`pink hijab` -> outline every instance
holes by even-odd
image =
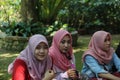
[[[42,80],[43,77],[46,70],[51,68],[52,64],[52,62],[49,56],[48,56],[42,61],[38,61],[34,56],[34,51],[37,45],[42,42],[46,43],[48,46],[48,43],[46,39],[43,35],[35,34],[37,35],[35,35],[31,37],[30,37],[27,47],[22,51],[21,51],[19,56],[9,65],[8,69],[8,73],[12,73],[13,69],[13,66],[16,59],[23,59],[21,60],[25,61],[26,64],[30,75],[32,79],[30,80]]]
[[[53,38],[52,44],[49,50],[49,54],[52,58],[54,60],[53,63],[55,65],[62,70],[64,70],[65,71],[69,69],[71,65],[70,60],[67,59],[64,54],[61,53],[59,49],[59,45],[61,41],[65,35],[69,35],[71,40],[71,46],[69,52],[65,54],[71,55],[69,56],[71,57],[73,52],[72,49],[72,39],[71,35],[68,31],[64,30],[58,30],[55,34]]]
[[[113,50],[113,48],[111,48],[107,51],[105,51],[103,50],[104,46],[103,47],[104,41],[107,35],[109,35],[110,36],[110,40],[111,40],[111,34],[107,32],[103,31],[99,31],[95,32],[91,38],[90,42],[89,43],[88,49],[83,55],[83,62],[86,55],[90,55],[94,57],[96,59],[97,59],[100,64],[106,64],[110,62],[112,58]]]

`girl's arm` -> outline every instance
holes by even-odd
[[[113,55],[113,61],[115,65],[116,69],[117,67],[118,72],[120,72],[120,59],[116,54],[115,52]]]
[[[86,63],[92,71],[93,72],[95,73],[97,78],[99,78],[99,77],[111,80],[120,80],[120,78],[117,77],[111,74],[107,71],[103,68],[105,67],[101,67],[105,65],[100,65],[97,61],[96,59],[91,56],[86,56],[85,60],[86,59],[85,61]]]
[[[99,73],[99,75],[98,73],[99,77],[104,78],[110,80],[120,80],[120,78],[113,75],[109,73]]]
[[[27,68],[27,67],[24,61],[19,59],[18,58],[15,62],[13,67],[12,80],[24,80],[28,79],[29,80],[28,77],[28,73],[29,75]]]

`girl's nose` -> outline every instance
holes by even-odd
[[[68,47],[68,43],[66,41],[65,46],[66,47]]]
[[[44,49],[40,49],[40,53],[43,53],[44,51]]]
[[[107,41],[107,44],[111,44],[111,42],[109,41]]]

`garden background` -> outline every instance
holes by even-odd
[[[110,32],[113,36],[112,46],[116,49],[117,46],[120,41],[120,24],[119,26],[120,18],[120,1],[118,0],[68,0],[0,0],[0,65],[0,80],[10,80],[12,76],[7,73],[7,68],[9,64],[19,53],[25,47],[30,36],[34,34],[42,34],[46,36],[49,41],[49,44],[51,44],[52,37],[57,30],[62,28],[67,30],[72,34],[73,40],[74,53],[76,58],[76,62],[77,68],[80,72],[82,66],[81,57],[83,53],[87,48],[87,46],[91,36],[95,31],[100,30],[104,30]]]

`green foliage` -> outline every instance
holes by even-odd
[[[65,29],[69,31],[70,32],[75,31],[75,29],[70,27],[69,28],[67,24],[63,24],[62,22],[56,21],[51,25],[47,25],[47,26],[42,23],[39,22],[32,24],[31,28],[31,32],[32,34],[36,34],[37,33],[42,34],[46,36],[50,36],[48,35],[53,36],[55,32],[59,29]]]
[[[3,5],[6,6],[8,8],[8,7],[12,7],[12,9],[4,9],[6,10],[4,11],[10,10],[10,12],[15,13],[15,14],[5,13],[9,16],[4,16],[7,18],[2,17],[3,19],[2,18],[1,22],[0,26],[1,25],[0,29],[7,34],[13,36],[20,36],[27,37],[31,35],[39,33],[40,34],[47,35],[45,36],[51,35],[57,30],[61,28],[64,24],[63,25],[61,21],[61,23],[57,21],[55,21],[57,17],[57,15],[60,9],[62,9],[68,1],[69,0],[53,0],[55,1],[51,0],[39,0],[39,3],[36,4],[36,6],[39,11],[40,21],[34,22],[33,24],[32,19],[27,21],[27,23],[23,22],[20,22],[18,17],[20,16],[16,16],[16,12],[17,13],[19,12],[20,8],[20,1],[21,0],[17,1],[16,0],[12,2],[13,1],[9,0],[7,1],[0,1],[5,4]],[[8,5],[6,4],[7,2],[8,4]],[[3,13],[2,13],[0,14],[5,14]],[[13,16],[12,18],[10,17]]]
[[[70,0],[39,0],[40,5],[39,3],[38,6],[39,4],[39,13],[41,21],[45,24],[48,24],[46,23],[51,24],[55,21],[58,14],[61,9],[64,8],[65,4]]]
[[[11,20],[11,22],[15,21],[19,21],[19,19],[18,19],[20,15],[19,16],[20,5],[20,1],[22,0],[0,0],[0,22],[8,22],[8,24]]]
[[[33,34],[40,33],[46,35],[53,35],[53,33],[57,30],[61,28],[64,28],[64,26],[67,26],[67,30],[71,32],[71,31],[78,30],[82,28],[86,29],[88,33],[93,33],[94,31],[102,29],[108,31],[112,33],[120,33],[120,28],[119,24],[120,20],[120,1],[118,0],[95,0],[53,0],[39,0],[39,2],[35,6],[38,11],[39,16],[39,20],[33,23],[31,19],[32,18],[27,18],[31,20],[28,20],[27,23],[21,21],[19,12],[20,10],[21,5],[20,4],[21,0],[0,0],[0,28],[1,30],[9,35],[25,36],[23,37],[29,36]]]
[[[58,16],[59,20],[65,23],[66,23],[70,24],[68,25],[77,29],[83,28],[81,27],[83,26],[85,22],[84,21],[84,17],[89,16],[87,14],[89,13],[87,12],[89,8],[90,7],[84,7],[87,5],[88,1],[87,0],[81,1],[83,0],[71,0],[66,6],[65,8],[61,10]]]
[[[7,35],[12,36],[17,36],[28,37],[34,34],[42,34],[46,36],[53,36],[55,32],[59,29],[65,29],[69,31],[70,32],[75,31],[75,29],[70,27],[69,28],[67,24],[63,24],[62,22],[56,21],[51,25],[49,25],[47,26],[40,22],[38,22],[31,24],[32,23],[27,24],[23,22],[16,23],[15,21],[9,24],[7,23],[2,23],[0,28],[3,33],[4,31]]]
[[[90,10],[89,8],[89,14],[87,14],[91,16],[87,16],[85,19],[87,25],[86,25],[89,31],[90,27],[92,29],[94,29],[93,32],[96,30],[101,29],[108,31],[112,33],[119,33],[120,29],[119,23],[120,19],[120,15],[117,14],[120,14],[120,1],[118,0],[114,1],[110,0],[109,1],[105,0],[106,1],[99,0],[97,1],[91,1],[89,2],[89,6],[91,6]]]
[[[22,22],[16,23],[15,21],[9,24],[7,23],[3,23],[0,28],[3,33],[4,31],[7,35],[12,36],[21,36],[26,37],[31,35],[31,30],[30,26]]]
[[[59,20],[63,22],[63,23],[67,23],[68,25],[77,29],[78,30],[82,28],[86,29],[89,32],[87,33],[92,33],[97,30],[103,29],[108,31],[112,33],[118,33],[120,32],[120,28],[119,24],[120,20],[120,1],[118,0],[104,0],[106,1],[100,0],[71,0],[69,4],[67,4],[65,8],[61,10],[58,16]]]

